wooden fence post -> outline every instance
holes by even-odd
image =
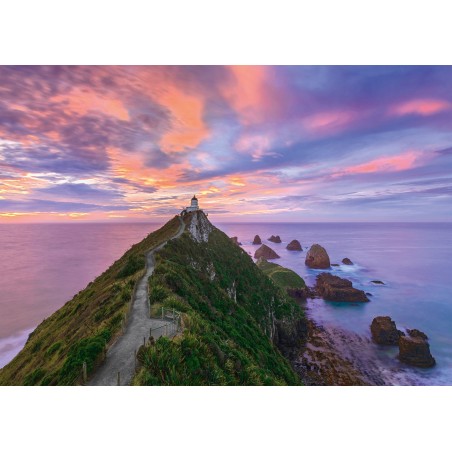
[[[120,380],[120,373],[118,370],[117,377],[117,385],[119,386],[121,385]]]
[[[162,306],[162,314],[161,317],[163,321],[164,315],[164,309]]]
[[[87,368],[86,361],[84,361],[83,364],[83,380],[85,384],[87,381]]]
[[[137,368],[137,350],[135,350],[135,372]]]

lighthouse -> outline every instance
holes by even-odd
[[[191,205],[182,210],[182,214],[189,212],[198,211],[199,209],[198,200],[196,197],[196,195],[195,194],[191,200]]]

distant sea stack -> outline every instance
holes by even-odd
[[[293,240],[287,245],[286,249],[288,250],[295,251],[302,251],[302,248],[300,242],[297,240]]]
[[[322,273],[317,276],[315,289],[320,296],[326,300],[330,301],[351,302],[368,302],[369,300],[364,291],[354,288],[351,281],[333,275],[329,273]]]
[[[328,255],[326,251],[323,247],[318,244],[313,244],[309,250],[306,256],[305,265],[311,268],[318,269],[326,269],[330,267],[330,260]]]
[[[255,259],[263,258],[267,260],[280,258],[280,256],[273,250],[269,247],[264,244],[255,252],[254,257]]]
[[[262,243],[261,239],[259,235],[255,235],[254,239],[252,243],[254,245],[261,245]]]
[[[268,240],[274,243],[281,243],[281,239],[279,235],[276,236],[272,235]]]
[[[346,259],[345,257],[342,261],[342,263],[345,265],[353,265],[353,263],[350,259],[346,257]]]

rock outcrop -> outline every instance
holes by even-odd
[[[342,261],[343,264],[346,265],[353,265],[353,262],[348,258],[344,258]]]
[[[293,240],[287,245],[286,249],[288,250],[295,251],[302,251],[302,248],[300,242],[297,240]]]
[[[276,252],[266,245],[264,244],[258,249],[257,249],[254,255],[254,258],[259,259],[259,258],[263,258],[267,260],[272,259],[276,259],[280,257]]]
[[[254,245],[261,245],[262,243],[261,239],[259,235],[255,235],[254,239],[252,243]]]
[[[312,268],[321,269],[325,269],[330,267],[330,260],[328,255],[326,251],[323,247],[318,244],[313,244],[309,250],[306,256],[305,263],[308,267]]]
[[[383,282],[379,280],[372,280],[371,283],[378,285],[384,285],[384,282]]]
[[[281,243],[281,239],[279,235],[276,236],[272,235],[268,240],[274,243]]]
[[[195,241],[199,243],[204,242],[208,242],[209,238],[209,234],[213,231],[213,227],[207,218],[205,214],[201,211],[196,211],[188,214],[189,218],[189,223],[187,228],[191,236]]]
[[[430,352],[429,344],[423,337],[417,336],[402,336],[399,340],[399,360],[405,363],[413,366],[426,368],[434,366],[436,362]]]
[[[357,302],[368,302],[369,300],[364,291],[354,288],[351,281],[339,277],[328,273],[322,273],[317,276],[315,289],[320,296],[326,300],[330,301]]]
[[[373,341],[381,345],[397,345],[399,342],[399,338],[403,337],[404,333],[398,330],[394,321],[388,316],[379,316],[374,318],[370,327]]]
[[[428,340],[428,336],[426,334],[421,331],[417,329],[408,329],[406,330],[409,336],[414,337],[420,337],[425,340]]]
[[[238,240],[238,237],[234,236],[235,237],[231,237],[231,240],[234,244],[239,246],[242,245]]]

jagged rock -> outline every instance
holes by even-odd
[[[234,236],[235,237],[231,237],[231,240],[234,244],[239,246],[243,244],[238,241],[238,237]]]
[[[213,231],[213,227],[207,218],[205,214],[201,211],[195,211],[190,214],[189,223],[187,227],[190,234],[195,241],[199,243],[204,242],[208,242],[209,238],[209,234]]]
[[[267,260],[270,259],[276,259],[280,257],[276,252],[266,245],[264,244],[255,252],[254,257],[255,259],[263,258]]]
[[[339,264],[331,264],[332,268],[334,266],[335,267],[339,267]]]
[[[383,282],[379,280],[372,280],[371,283],[379,285],[384,285],[384,282]]]
[[[323,247],[318,244],[313,244],[309,250],[306,256],[305,263],[308,267],[312,268],[323,269],[330,267],[330,260],[328,255],[326,251]]]
[[[318,294],[323,298],[330,301],[359,302],[368,302],[369,300],[364,291],[354,288],[351,281],[339,277],[328,273],[322,273],[316,277],[316,285],[315,287]]]
[[[409,336],[414,337],[420,337],[425,340],[428,340],[428,336],[426,334],[421,331],[417,329],[408,329],[406,330]]]
[[[286,249],[288,250],[295,251],[302,251],[302,248],[300,242],[297,240],[293,240],[287,245]]]
[[[403,337],[404,333],[397,329],[396,324],[389,316],[379,316],[374,318],[370,327],[372,335],[372,339],[378,344],[385,345],[397,345],[399,342],[399,338]]]
[[[401,336],[399,342],[399,360],[407,364],[425,368],[434,366],[437,363],[431,354],[428,342],[423,338],[419,336]]]
[[[344,258],[342,261],[343,264],[348,265],[353,265],[353,262],[348,258]]]
[[[306,339],[308,326],[305,319],[300,319],[293,321],[285,321],[275,320],[275,332],[273,339],[274,344],[279,348],[284,355],[288,357],[292,355],[297,356],[299,352],[300,346]]]
[[[281,243],[281,240],[279,235],[276,236],[272,235],[268,240],[274,243]]]
[[[254,239],[252,243],[254,245],[258,245],[262,244],[262,243],[261,239],[259,235],[255,235]]]

